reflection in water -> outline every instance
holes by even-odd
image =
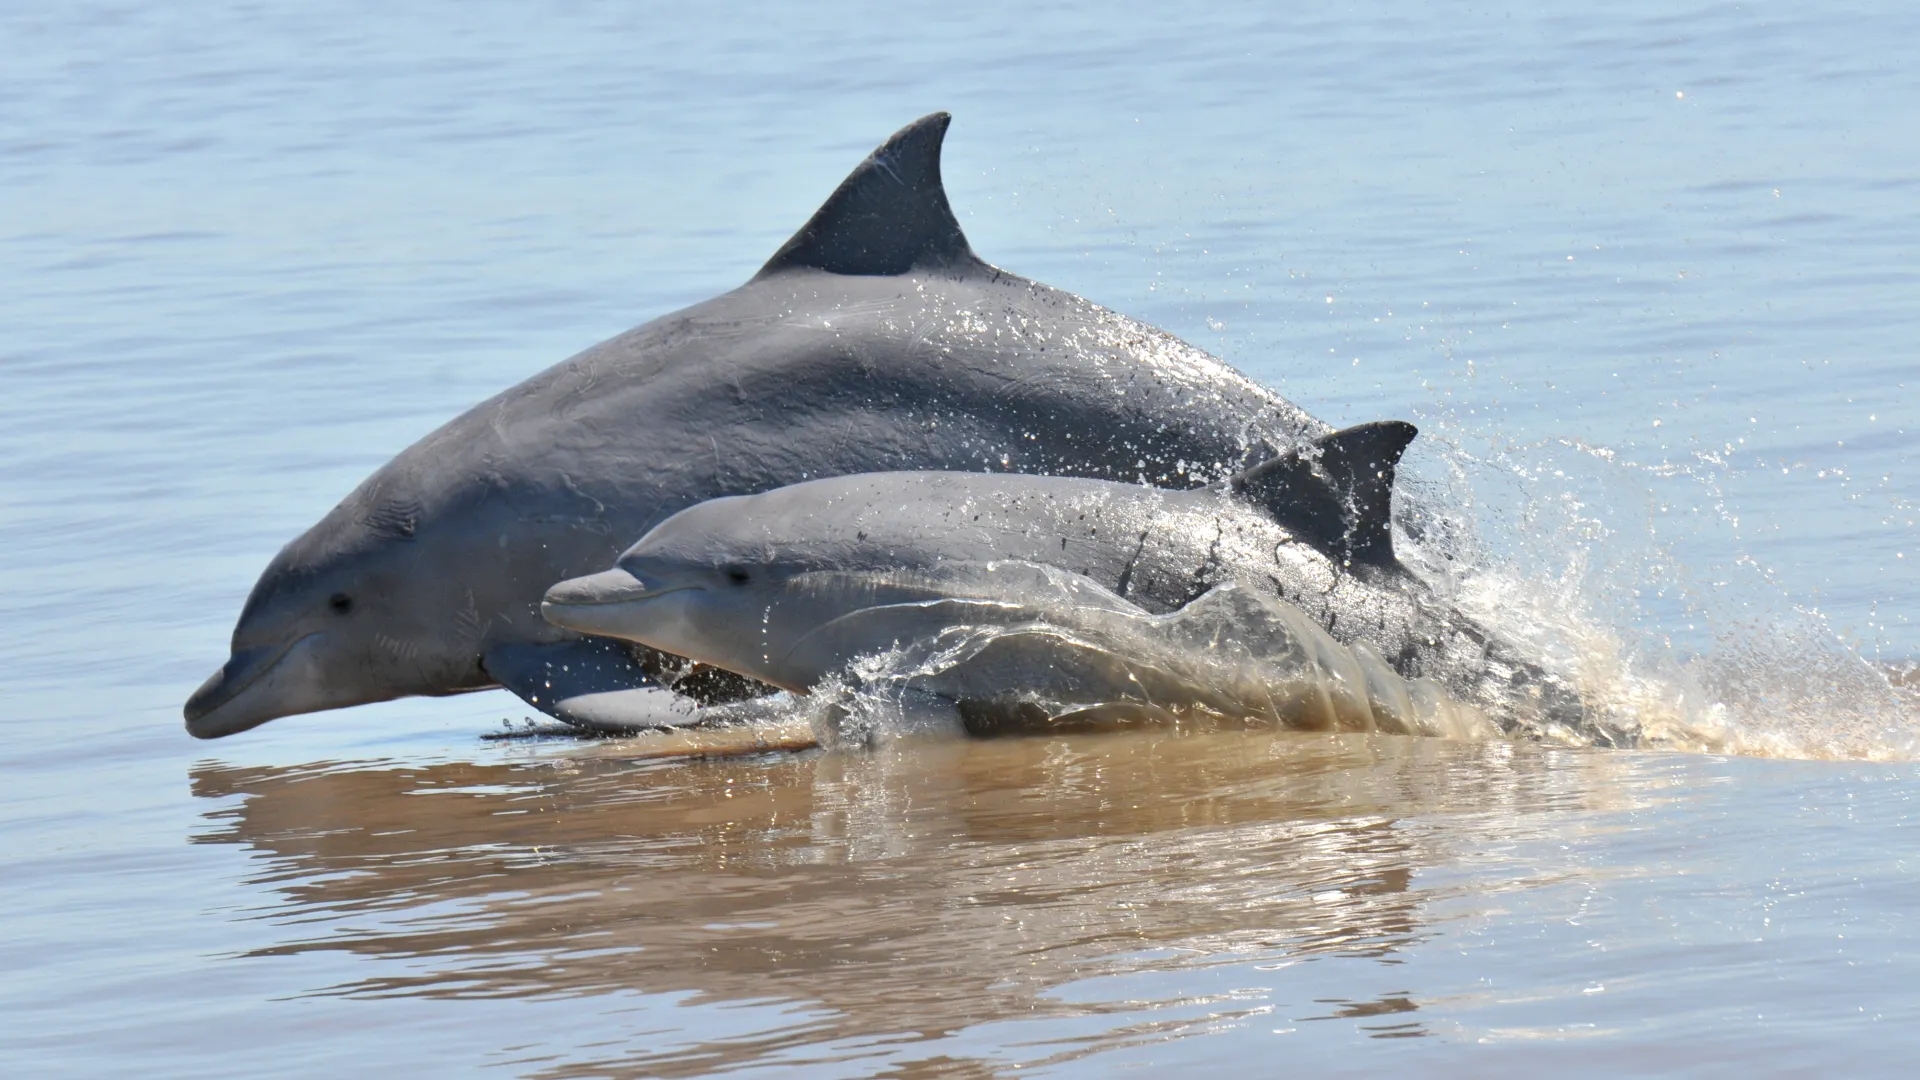
[[[1086,987],[1060,988],[1094,976],[1342,955],[1387,958],[1422,934],[1415,874],[1447,857],[1440,833],[1401,817],[1554,803],[1544,750],[1417,739],[1248,734],[1183,737],[1144,735],[925,743],[871,754],[809,754],[663,764],[622,760],[619,742],[519,749],[521,760],[492,764],[323,764],[282,768],[199,766],[192,778],[195,795],[218,800],[196,842],[245,845],[263,857],[255,881],[283,899],[265,914],[289,935],[270,954],[339,950],[381,959],[359,980],[313,992],[362,996],[545,996],[643,992],[722,1002],[793,1003],[777,1031],[620,1059],[617,1068],[674,1073],[753,1061],[798,1047],[854,1038],[931,1039],[980,1022],[1045,1015],[1139,1014],[1141,1001],[1086,1001]],[[1332,1016],[1378,1016],[1382,1036],[1420,1034],[1410,996],[1386,1002],[1325,1002]],[[1104,1044],[1178,1033],[1115,1025]]]

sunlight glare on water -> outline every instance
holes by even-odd
[[[181,7],[83,3],[0,11],[0,324],[0,639],[11,693],[1,743],[0,1074],[309,1076],[379,1066],[412,1075],[645,1076],[795,1067],[822,1076],[1291,1068],[1316,1075],[1715,1072],[1890,1074],[1917,1054],[1914,854],[1916,593],[1913,342],[1920,339],[1920,172],[1910,6],[1616,5],[1590,13],[1375,5],[1289,10],[1148,5],[667,9],[625,5],[255,7],[211,2]],[[953,207],[983,258],[1179,334],[1338,426],[1393,417],[1420,425],[1402,480],[1428,517],[1399,523],[1416,562],[1468,608],[1570,664],[1656,735],[1643,750],[1264,732],[1090,735],[659,763],[625,742],[479,738],[528,711],[501,692],[294,717],[212,744],[181,731],[181,702],[224,658],[234,617],[266,560],[381,463],[456,413],[600,339],[741,283],[885,134],[935,108],[955,113],[944,164]]]

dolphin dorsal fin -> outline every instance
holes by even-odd
[[[1351,562],[1382,566],[1394,562],[1391,535],[1391,495],[1398,461],[1418,431],[1412,424],[1400,421],[1380,421],[1342,429],[1241,473],[1227,482],[1233,494],[1257,506],[1281,524],[1335,556]]]
[[[984,264],[974,255],[949,205],[940,174],[941,145],[952,117],[940,111],[920,119],[899,130],[855,168],[811,218],[760,270],[756,278],[795,268],[808,268],[849,275],[892,276],[918,269],[970,269]]]

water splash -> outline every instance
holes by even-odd
[[[1371,646],[1344,647],[1298,608],[1243,585],[1222,585],[1171,614],[1153,615],[1085,578],[1047,566],[1012,561],[951,566],[915,576],[937,586],[942,599],[880,605],[841,616],[795,647],[823,647],[846,660],[844,675],[814,689],[805,703],[824,745],[867,746],[917,732],[1004,734],[1151,726],[1187,731],[1255,727],[1332,732],[1370,732],[1472,739],[1495,737],[1501,728],[1479,710],[1450,699],[1430,680],[1401,678]]]
[[[1920,697],[1907,687],[1902,667],[1871,660],[1838,633],[1818,607],[1793,597],[1778,577],[1747,551],[1740,518],[1725,496],[1729,459],[1704,449],[1683,460],[1639,463],[1603,446],[1564,437],[1517,442],[1458,431],[1445,423],[1427,426],[1421,447],[1402,470],[1401,481],[1421,508],[1399,546],[1402,558],[1472,616],[1522,644],[1574,679],[1596,722],[1639,729],[1642,747],[1782,757],[1889,760],[1920,758]]]

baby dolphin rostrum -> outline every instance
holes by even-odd
[[[789,688],[802,688],[815,669],[798,645],[832,613],[940,599],[926,590],[927,575],[1007,560],[1049,566],[1081,576],[1148,614],[1171,613],[1227,582],[1284,601],[1345,647],[1375,649],[1402,679],[1429,679],[1509,732],[1551,726],[1578,730],[1584,723],[1580,701],[1562,681],[1455,609],[1400,563],[1393,551],[1390,504],[1395,468],[1416,430],[1409,424],[1388,421],[1338,431],[1213,486],[1182,491],[1076,477],[904,472],[851,475],[802,483],[756,495],[713,500],[682,511],[654,528],[605,572],[561,583],[549,590],[542,610],[550,620],[579,631],[639,641]]]
[[[609,565],[623,548],[672,513],[715,496],[762,491],[811,478],[884,469],[962,469],[1079,475],[1190,486],[1330,429],[1199,349],[1073,295],[996,268],[973,253],[941,185],[940,152],[949,117],[936,113],[901,129],[853,171],[804,226],[740,288],[613,338],[481,403],[399,454],[274,557],[252,589],[232,634],[230,659],[184,705],[187,730],[204,739],[236,733],[278,717],[414,695],[440,695],[501,686],[576,726],[622,729],[674,720],[670,703],[622,643],[582,638],[539,617],[540,595],[554,582]]]

